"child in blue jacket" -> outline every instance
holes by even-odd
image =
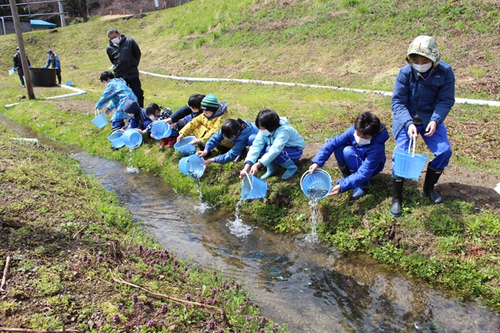
[[[344,178],[339,180],[328,195],[331,196],[353,189],[352,199],[356,200],[362,197],[366,194],[365,188],[369,183],[369,179],[381,172],[383,169],[386,161],[385,148],[385,142],[389,139],[389,135],[385,125],[380,122],[379,118],[370,112],[366,111],[358,115],[354,125],[350,127],[343,133],[327,140],[323,147],[318,151],[309,170],[312,174],[319,167],[323,166],[333,153]]]
[[[124,120],[129,118],[123,110],[125,102],[128,100],[132,100],[137,102],[137,98],[131,89],[129,88],[124,80],[120,78],[115,78],[113,73],[106,71],[100,74],[100,81],[106,84],[106,88],[101,97],[96,103],[95,108],[98,110],[102,109],[109,101],[105,113],[108,114],[114,110],[116,110],[111,119],[111,123],[113,132],[118,130],[125,126]]]
[[[203,164],[206,166],[214,162],[222,164],[238,160],[246,146],[251,146],[254,139],[259,130],[255,125],[248,121],[239,119],[228,119],[224,121],[221,129],[213,135],[208,141],[203,151],[196,152],[199,157],[205,157],[210,152],[218,146],[224,140],[234,143],[234,146],[225,153],[212,158],[206,159]],[[223,149],[226,147],[218,147]]]
[[[453,71],[450,65],[440,60],[440,54],[435,39],[429,36],[419,36],[410,44],[406,59],[407,63],[399,72],[394,87],[392,100],[393,120],[393,125],[392,129],[396,144],[395,150],[408,150],[410,139],[416,139],[419,133],[428,147],[434,155],[434,159],[428,164],[423,190],[423,194],[429,197],[432,203],[437,204],[442,203],[442,196],[433,188],[445,168],[448,164],[452,153],[444,121],[455,102],[455,79]],[[393,174],[393,199],[390,212],[393,216],[398,217],[402,215],[402,201],[403,179]]]
[[[291,177],[299,170],[295,164],[301,157],[306,144],[304,140],[300,135],[288,122],[285,118],[280,118],[275,111],[268,109],[263,109],[258,113],[255,123],[259,131],[249,150],[244,164],[244,168],[240,173],[240,178],[245,177],[246,173],[256,175],[259,169],[265,165],[268,171],[260,178],[264,179],[277,173],[277,163],[286,169],[281,179],[287,179]]]

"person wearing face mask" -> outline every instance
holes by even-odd
[[[346,131],[332,138],[328,139],[312,160],[313,164],[308,168],[311,174],[319,167],[323,166],[333,153],[343,177],[341,180],[337,181],[328,196],[332,196],[352,189],[352,199],[357,200],[366,194],[365,186],[369,185],[369,179],[380,173],[383,169],[386,161],[385,146],[386,141],[390,138],[385,125],[381,123],[378,117],[370,112],[366,111],[358,115],[354,125],[349,127]]]
[[[264,166],[267,168],[266,173],[260,177],[264,179],[278,173],[277,164],[286,169],[281,179],[289,179],[298,171],[298,167],[294,164],[301,158],[306,143],[300,135],[288,122],[286,118],[280,118],[275,111],[268,109],[262,109],[256,117],[255,125],[259,128],[259,132],[256,136],[254,141],[248,152],[243,169],[240,173],[240,178],[245,177],[247,172],[255,176],[259,169]]]
[[[146,132],[151,133],[151,128],[153,124],[156,120],[162,120],[162,121],[171,117],[173,112],[171,108],[167,108],[159,105],[155,103],[150,103],[146,109],[146,113],[153,123],[149,124],[145,129]],[[176,129],[172,129],[171,135],[168,137],[160,139],[161,143],[159,148],[163,148],[164,146],[171,147],[175,144],[178,133]]]
[[[196,145],[201,144],[202,146],[206,146],[207,142],[216,132],[220,130],[224,121],[229,118],[229,112],[227,107],[227,103],[218,101],[217,97],[213,94],[207,94],[201,102],[201,107],[203,114],[196,117],[190,121],[181,129],[177,138],[177,142],[187,136],[193,135],[197,138],[190,143]],[[227,148],[232,148],[234,144],[226,140],[222,140],[220,145]]]
[[[138,103],[140,107],[144,107],[144,97],[140,79],[138,67],[141,57],[141,51],[137,43],[133,39],[120,34],[115,28],[108,30],[107,35],[109,39],[109,44],[106,50],[109,59],[113,65],[113,69],[115,77],[124,79],[137,97]]]
[[[106,71],[101,73],[100,77],[100,81],[105,84],[105,89],[100,99],[95,103],[95,108],[99,110],[106,106],[106,110],[105,113],[108,114],[115,110],[110,122],[111,122],[112,130],[114,132],[125,126],[124,120],[129,118],[126,112],[123,111],[125,102],[130,99],[137,102],[137,98],[131,89],[129,88],[124,80],[120,78],[115,78],[113,73]]]
[[[408,150],[410,139],[416,139],[419,133],[428,147],[434,155],[434,159],[428,164],[423,189],[423,194],[429,197],[431,202],[439,205],[443,200],[441,196],[434,188],[445,167],[448,165],[452,152],[444,123],[445,119],[455,102],[455,77],[451,66],[441,59],[435,38],[428,36],[417,36],[408,48],[406,59],[407,63],[399,72],[395,82],[392,99],[393,121],[392,131],[396,142],[395,150]],[[397,218],[402,215],[403,187],[404,179],[393,174],[393,195],[390,213]]]
[[[210,158],[204,160],[204,165],[206,166],[212,163],[224,164],[232,161],[236,163],[241,156],[246,146],[251,146],[254,139],[259,130],[254,124],[248,121],[240,119],[228,119],[224,121],[221,129],[212,136],[208,141],[203,151],[196,152],[198,156],[202,157],[206,156],[217,147],[219,151],[223,151],[225,147],[221,147],[220,144],[224,140],[235,145],[226,152],[226,153]]]

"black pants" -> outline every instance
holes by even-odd
[[[58,80],[58,84],[61,84],[61,70],[59,67],[57,70],[56,68],[56,73]]]
[[[141,87],[141,83],[139,77],[135,77],[133,78],[124,78],[128,85],[137,97],[139,106],[143,108],[144,108],[144,93]]]

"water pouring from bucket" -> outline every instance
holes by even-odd
[[[330,176],[325,170],[318,168],[312,173],[308,170],[303,174],[300,182],[300,186],[304,194],[310,199],[309,204],[311,207],[311,233],[306,236],[305,240],[315,244],[318,240],[316,229],[318,211],[317,213],[318,202],[327,196],[330,192],[332,188],[332,181]]]
[[[193,155],[188,156],[181,159],[178,166],[181,173],[188,175],[191,179],[199,180],[203,174],[205,170],[205,165],[204,167],[203,159],[197,155],[193,154]]]
[[[123,140],[124,145],[132,149],[134,149],[140,146],[142,142],[142,135],[136,130],[138,129],[129,128],[123,132],[122,140]]]
[[[263,180],[251,174],[246,173],[246,176],[243,178],[242,183],[241,198],[244,200],[256,199],[260,199],[264,198],[267,192],[268,184]]]
[[[310,200],[315,201],[319,201],[327,196],[330,192],[332,188],[332,181],[330,175],[324,170],[318,167],[313,173],[306,171],[302,176],[300,182],[300,186],[303,192]]]

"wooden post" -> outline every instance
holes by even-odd
[[[15,32],[20,53],[23,72],[25,77],[28,96],[30,100],[35,99],[30,73],[23,40],[22,31],[18,14],[17,7],[15,0],[9,0],[11,10],[14,24]]]
[[[123,15],[127,14],[126,13],[126,10],[124,8],[123,10]]]
[[[164,10],[167,9],[167,5],[165,1],[164,0],[163,7]]]

